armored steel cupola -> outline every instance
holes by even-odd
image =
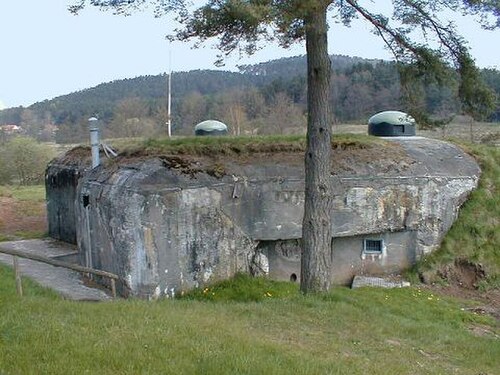
[[[227,130],[227,126],[223,123],[219,121],[213,120],[207,120],[197,124],[195,127],[195,135],[203,136],[210,135],[226,135],[228,131]]]
[[[368,122],[368,134],[376,136],[414,136],[416,133],[416,124],[414,119],[406,113],[398,111],[385,111],[376,114],[371,117]]]

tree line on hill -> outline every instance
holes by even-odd
[[[172,114],[173,134],[192,135],[195,124],[207,119],[217,119],[227,124],[232,134],[281,134],[304,133],[306,122],[306,67],[305,56],[275,60],[260,64],[239,66],[240,72],[204,70],[172,73]],[[0,111],[0,124],[19,124],[28,135],[40,140],[55,140],[59,143],[73,143],[85,141],[88,137],[87,118],[97,115],[103,125],[103,136],[108,137],[154,136],[165,133],[167,81],[167,76],[163,74],[155,76],[144,76],[101,84],[95,87],[34,104],[26,108],[22,107],[11,108]],[[405,109],[399,72],[396,63],[379,60],[369,60],[344,56],[332,56],[332,74],[331,97],[333,104],[332,122],[338,123],[353,122],[365,123],[371,115],[382,110]],[[451,73],[451,84],[446,87],[422,81],[407,89],[419,92],[419,105],[435,119],[445,119],[462,112],[461,106],[457,96],[457,86]],[[500,72],[493,69],[483,69],[481,73],[488,86],[500,97]],[[500,104],[488,117],[488,121],[500,121]]]

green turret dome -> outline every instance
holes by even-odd
[[[223,135],[227,134],[227,126],[223,123],[219,121],[215,120],[208,120],[201,122],[195,126],[195,135]]]
[[[370,135],[381,136],[413,136],[416,134],[415,127],[416,124],[414,118],[406,113],[398,111],[384,111],[376,114],[371,117],[368,122],[368,132]]]

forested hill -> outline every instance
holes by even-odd
[[[191,134],[193,125],[210,117],[227,123],[235,134],[293,133],[303,131],[306,117],[306,56],[279,59],[255,65],[242,65],[239,72],[200,70],[185,72],[174,72],[172,76],[172,119],[174,132],[178,134]],[[123,136],[152,135],[162,131],[167,117],[166,109],[167,75],[145,76],[104,83],[91,88],[34,104],[28,107],[9,108],[0,112],[0,124],[14,124],[22,126],[29,134],[38,138],[49,140],[55,137],[58,142],[80,142],[87,138],[86,124],[89,117],[98,115],[105,126],[105,136]],[[365,122],[372,113],[387,109],[401,109],[399,79],[395,63],[342,56],[332,56],[332,88],[333,120],[338,122],[355,121]],[[429,86],[422,104],[432,114],[443,116],[461,111],[453,90],[445,90]],[[489,84],[500,94],[500,72],[493,70],[484,70],[483,75]],[[493,116],[493,120],[500,120],[500,109]]]
[[[100,115],[103,120],[109,119],[113,114],[115,106],[122,100],[128,98],[140,98],[145,101],[153,102],[159,99],[164,100],[167,92],[167,76],[164,74],[152,76],[143,76],[104,83],[98,86],[34,104],[27,108],[38,113],[49,111],[55,124],[62,124],[69,118],[73,121],[75,116],[96,113]],[[225,91],[235,87],[254,85],[259,81],[264,81],[258,77],[225,71],[205,70],[196,70],[187,72],[175,72],[172,87],[174,97],[181,98],[192,92],[197,92],[203,95],[207,95]]]
[[[151,76],[143,76],[104,83],[97,86],[33,104],[27,108],[38,113],[50,113],[55,124],[62,124],[69,118],[73,120],[81,114],[98,113],[105,119],[112,115],[113,109],[118,102],[126,98],[135,97],[150,101],[165,97],[167,89],[167,79],[166,74]],[[243,65],[239,67],[240,73],[217,70],[196,70],[185,72],[174,72],[173,87],[174,98],[180,99],[193,92],[203,95],[213,95],[236,87],[243,88],[250,86],[261,86],[273,79],[288,79],[298,76],[304,76],[306,71],[306,63],[305,56],[290,57],[253,65]],[[7,123],[20,124],[20,113],[23,109],[18,107],[0,111],[0,123]],[[344,69],[364,60],[359,58],[344,56],[332,56],[333,65],[338,69]]]
[[[241,73],[267,77],[268,78],[283,78],[292,77],[306,74],[306,55],[302,56],[289,57],[251,65],[240,65],[239,69]],[[331,58],[333,70],[339,72],[345,71],[349,69],[354,65],[362,63],[366,63],[375,65],[381,62],[381,60],[373,59],[366,59],[358,57],[353,57],[342,55],[332,55]]]

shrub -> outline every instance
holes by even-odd
[[[23,185],[31,185],[43,182],[44,178],[44,173],[47,163],[54,157],[55,153],[53,149],[46,144],[40,143],[33,139],[28,137],[17,137],[10,140],[0,147],[0,184],[11,184],[15,183]]]

